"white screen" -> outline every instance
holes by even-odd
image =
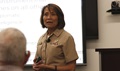
[[[73,35],[74,39],[75,39],[76,47],[77,53],[78,51],[79,59],[77,61],[78,64],[82,64],[83,62],[83,49],[82,32],[82,23],[81,6],[81,0],[0,0],[0,30],[1,30],[8,27],[15,27],[22,31],[25,35],[27,39],[27,50],[29,50],[31,51],[31,55],[27,64],[33,64],[33,60],[35,55],[36,50],[36,46],[39,38],[42,34],[46,32],[46,29],[43,29],[41,26],[40,22],[41,8],[45,5],[49,3],[54,3],[61,7],[64,13],[65,19],[66,24],[65,29],[66,30]]]

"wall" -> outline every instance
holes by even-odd
[[[94,51],[96,50],[94,49],[99,48],[120,48],[120,31],[119,33],[120,27],[120,14],[116,15],[112,15],[111,13],[105,12],[110,9],[111,9],[111,2],[115,0],[98,0],[98,18],[99,34],[99,39],[97,40],[88,40],[87,43],[87,66],[81,67],[79,67],[79,71],[100,71],[99,68],[100,64],[99,66],[99,53]],[[117,0],[119,1],[120,1],[120,0]]]
[[[100,64],[99,66],[99,53],[94,51],[96,50],[94,49],[99,48],[120,48],[120,31],[119,33],[120,27],[120,14],[116,15],[112,15],[111,13],[105,12],[110,9],[111,9],[111,2],[114,0],[98,0],[98,24],[99,30],[98,28],[99,32],[99,39],[95,40],[87,40],[87,52],[86,50],[87,54],[87,65],[85,66],[77,66],[76,71],[100,71],[99,68]],[[28,67],[28,68],[25,69],[25,71],[33,71],[32,69]],[[119,1],[120,1],[120,0],[117,0]]]

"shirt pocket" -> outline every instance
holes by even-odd
[[[65,56],[63,54],[63,50],[62,49],[63,45],[55,45],[51,44],[53,45],[49,45],[47,49],[48,55],[56,58],[61,57]]]
[[[43,43],[39,43],[39,45],[37,45],[37,56],[41,56],[42,53]]]

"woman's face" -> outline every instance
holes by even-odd
[[[45,8],[43,18],[44,24],[47,28],[52,29],[57,28],[58,21],[58,17],[55,11],[51,8],[50,10],[47,8]]]

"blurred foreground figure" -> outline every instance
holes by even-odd
[[[23,71],[24,64],[26,64],[26,62],[27,62],[30,55],[30,52],[28,51],[26,51],[26,38],[23,33],[19,30],[15,28],[7,28],[3,30],[0,32],[0,71]]]

